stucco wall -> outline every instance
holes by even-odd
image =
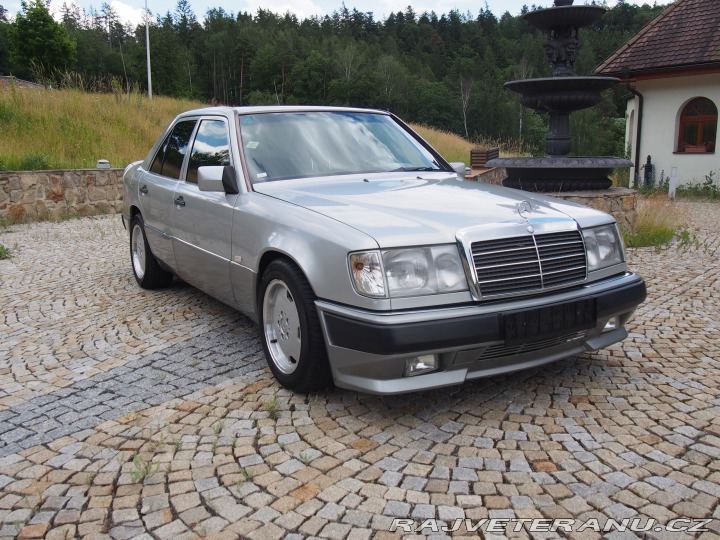
[[[13,222],[19,222],[28,219],[41,219],[79,213],[94,213],[108,211],[120,211],[122,207],[123,193],[122,174],[124,169],[83,169],[78,170],[28,171],[18,171],[0,172],[0,217]]]
[[[645,80],[638,81],[634,86],[644,97],[642,129],[642,140],[640,146],[640,168],[637,172],[642,180],[643,168],[649,154],[655,167],[656,182],[659,182],[662,172],[668,179],[675,171],[678,185],[703,182],[710,171],[715,171],[716,179],[720,172],[720,151],[710,154],[676,153],[677,146],[680,111],[692,98],[705,97],[712,100],[720,110],[720,73],[716,74],[701,75]],[[635,161],[635,145],[638,120],[638,97],[627,101],[627,120],[626,141],[633,146],[631,159]]]

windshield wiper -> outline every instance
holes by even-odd
[[[402,171],[406,172],[415,171],[434,171],[439,170],[432,167],[422,166],[424,167],[401,167],[394,169],[388,172],[397,172]]]

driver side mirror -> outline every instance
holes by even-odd
[[[459,179],[464,180],[466,177],[466,166],[464,162],[451,162],[450,164],[451,166],[458,176]]]
[[[224,192],[227,194],[239,194],[236,174],[233,166],[228,165],[226,166],[202,166],[198,168],[198,187],[200,191],[217,192]]]

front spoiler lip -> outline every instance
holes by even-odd
[[[646,283],[636,274],[626,273],[576,288],[540,297],[530,297],[493,303],[386,313],[365,311],[317,300],[316,304],[320,318],[335,383],[338,387],[375,394],[386,395],[426,390],[464,383],[466,380],[497,375],[540,366],[544,364],[609,346],[626,338],[628,334],[624,326],[634,310],[646,297]],[[520,309],[529,309],[545,305],[576,300],[589,297],[597,297],[597,327],[587,331],[585,338],[544,349],[486,360],[457,363],[455,359],[464,351],[472,356],[473,352],[504,341],[502,335],[492,336],[493,332],[475,328],[473,336],[464,338],[460,330],[453,336],[471,344],[453,342],[450,346],[442,335],[431,330],[434,323],[448,330],[460,319],[459,329],[468,327],[462,319],[475,316],[482,320],[501,320],[502,313]],[[441,367],[436,371],[413,377],[403,377],[406,359],[425,354],[438,354]],[[361,330],[357,336],[333,336],[332,322],[339,317],[350,318],[350,323],[357,321]],[[608,319],[618,316],[622,326],[611,331],[603,331]],[[380,335],[391,336],[397,327],[402,330],[388,342],[378,340]],[[420,329],[421,343],[413,342],[412,328]],[[359,347],[354,349],[339,345],[344,340]],[[411,332],[403,337],[403,332],[410,328]],[[502,325],[498,323],[497,328],[502,333]],[[478,332],[484,333],[478,340]],[[376,354],[367,350],[381,351]]]
[[[498,303],[486,306],[472,306],[468,308],[450,308],[442,310],[420,310],[404,313],[380,314],[342,308],[320,301],[316,302],[328,341],[333,346],[378,355],[396,355],[431,350],[454,349],[494,341],[503,341],[502,314],[521,309],[552,305],[584,298],[597,298],[597,319],[599,320],[632,310],[646,298],[646,286],[641,278],[633,274],[626,274],[622,277],[591,284],[573,290],[573,295],[562,294]]]
[[[503,366],[478,369],[451,366],[451,369],[432,372],[420,376],[389,379],[379,379],[351,374],[342,374],[335,380],[336,386],[356,391],[380,395],[390,395],[436,389],[444,387],[462,384],[468,381],[501,375],[538,367],[586,352],[593,351],[603,348],[626,338],[628,334],[625,329],[618,329],[578,343],[575,347],[544,355],[540,350],[540,356],[515,362],[509,362]]]

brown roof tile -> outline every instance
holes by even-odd
[[[595,71],[599,74],[608,75],[665,70],[669,68],[685,69],[708,64],[720,64],[720,0],[676,0],[676,2],[643,28],[640,32],[601,64]]]

